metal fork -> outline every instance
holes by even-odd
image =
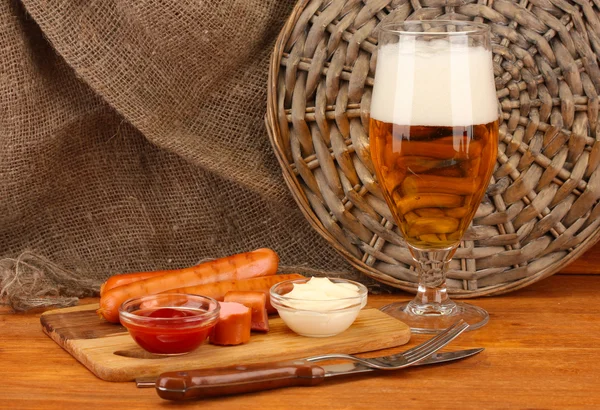
[[[370,368],[384,370],[394,370],[410,366],[430,356],[448,344],[466,330],[469,326],[464,320],[460,320],[429,340],[406,351],[398,354],[393,355],[367,359],[345,354],[329,354],[309,357],[302,360],[314,362],[337,359],[349,360],[366,366]]]

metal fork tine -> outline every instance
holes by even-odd
[[[425,359],[446,345],[468,328],[468,324],[464,321],[460,320],[436,336],[425,342],[417,346],[402,353],[390,356],[368,359],[363,359],[352,355],[342,354],[328,354],[310,357],[303,359],[311,362],[315,362],[324,360],[339,359],[350,360],[375,369],[397,369],[409,366]]]
[[[370,363],[371,366],[380,369],[389,369],[393,368],[406,367],[425,359],[447,344],[463,332],[468,326],[465,322],[459,321],[435,337],[424,343],[418,346],[420,348],[412,350],[412,351],[409,355],[403,354],[387,357],[372,359],[367,359]],[[403,363],[399,363],[400,359]]]
[[[412,348],[400,353],[387,357],[392,360],[399,357],[407,357],[411,356],[416,353],[417,353],[423,349],[428,348],[432,344],[437,342],[440,338],[444,338],[448,333],[453,331],[456,328],[463,325],[464,321],[460,320],[449,327],[442,332],[438,334],[434,337]]]
[[[414,351],[404,355],[407,360],[409,360],[416,356],[420,356],[424,351],[428,351],[432,349],[438,350],[447,344],[463,332],[469,326],[465,323],[460,323],[448,329],[448,331],[441,334],[436,338],[431,339],[430,343],[425,343],[418,349]]]
[[[468,324],[462,320],[460,320],[433,338],[401,354],[409,361],[412,357],[420,355],[421,352],[430,349],[431,346],[437,347],[439,345],[443,346],[451,341],[459,335],[468,328]]]

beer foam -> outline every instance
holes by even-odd
[[[380,121],[402,125],[425,126],[463,126],[488,123],[498,119],[498,102],[495,90],[491,51],[487,50],[483,46],[468,47],[462,38],[450,38],[450,40],[418,41],[413,37],[405,37],[399,43],[383,45],[378,52],[371,108],[371,117]]]

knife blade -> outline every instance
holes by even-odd
[[[291,386],[312,386],[320,384],[326,378],[374,371],[374,369],[355,363],[348,363],[324,365],[320,366],[302,359],[289,361],[266,363],[250,365],[162,373],[157,379],[140,379],[136,380],[138,387],[154,387],[161,398],[169,400],[184,400],[238,394],[272,389]],[[417,366],[448,362],[472,356],[484,350],[483,348],[477,348],[450,352],[436,353],[424,360],[415,364]]]

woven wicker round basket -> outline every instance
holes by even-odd
[[[375,280],[414,293],[418,279],[412,261],[377,184],[369,152],[368,127],[371,90],[375,68],[376,34],[381,23],[417,19],[473,20],[491,25],[496,89],[502,112],[497,163],[489,188],[468,231],[451,264],[448,280],[449,291],[456,298],[498,294],[521,288],[553,274],[592,246],[599,236],[600,215],[600,137],[599,112],[600,70],[597,57],[600,53],[600,9],[588,0],[456,0],[300,0],[279,36],[272,56],[268,89],[267,128],[287,185],[311,225],[359,270]]]

